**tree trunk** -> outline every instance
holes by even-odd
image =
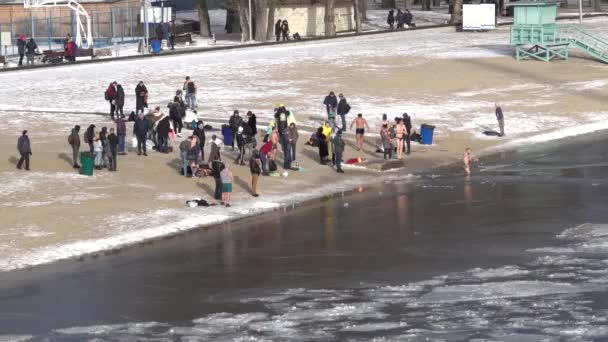
[[[602,11],[601,4],[601,0],[593,0],[593,10],[596,12],[600,12]]]
[[[368,20],[367,19],[367,15],[368,5],[367,0],[360,0],[357,2],[359,2],[358,6],[360,13],[360,17],[362,21]]]
[[[239,11],[231,7],[227,8],[226,17],[226,23],[225,27],[226,33],[229,33],[240,32],[240,22],[238,12]]]
[[[274,36],[275,6],[275,0],[268,0],[268,4],[269,10],[268,8],[267,27],[267,40],[271,40],[270,41],[274,40]]]
[[[325,36],[335,36],[336,34],[335,19],[335,0],[324,0],[326,1],[325,6],[325,14],[324,18],[325,30]]]
[[[248,0],[239,0],[238,5],[239,19],[241,30],[241,40],[242,42],[250,40],[249,31],[249,21],[248,23],[249,18],[248,13],[249,9]]]
[[[268,0],[255,0],[255,12],[254,10],[255,18],[255,31],[254,36],[255,40],[259,42],[263,42],[267,40],[268,18]]]
[[[367,0],[354,0],[354,10],[355,26],[355,30],[357,34],[361,33],[362,32],[361,19],[361,13],[359,5],[360,2],[363,2]]]
[[[454,5],[450,21],[451,24],[462,24],[462,7],[463,1],[461,0],[454,0],[453,5],[454,3]]]
[[[210,23],[208,7],[207,0],[197,0],[197,10],[199,19],[200,27],[200,35],[204,37],[211,37]]]
[[[422,0],[422,10],[425,11],[431,11],[431,0]]]

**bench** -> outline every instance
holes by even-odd
[[[76,50],[76,57],[95,57],[94,51],[93,48],[89,48],[87,49],[83,48],[79,48],[77,49]]]
[[[44,63],[48,62],[53,63],[58,63],[62,62],[65,56],[65,52],[63,51],[59,51],[45,50],[44,52],[43,50],[43,55],[42,62]]]
[[[186,44],[186,43],[191,45],[195,42],[192,39],[191,34],[185,34],[181,35],[176,35],[174,38],[174,42],[176,45],[181,44]]]

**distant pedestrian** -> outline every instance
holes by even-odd
[[[210,144],[210,148],[208,164],[211,165],[213,161],[217,160],[221,161],[221,157],[219,143],[217,138],[216,135],[212,135],[212,138]]]
[[[279,42],[281,37],[282,27],[281,29],[282,24],[282,20],[280,19],[279,18],[275,24],[275,26],[274,33],[275,31],[276,42]]]
[[[254,137],[257,135],[257,120],[256,116],[252,111],[248,111],[247,113],[247,117],[248,119],[247,124],[249,127],[251,131],[251,136]]]
[[[27,65],[34,65],[34,61],[37,49],[38,49],[37,45],[33,38],[30,38],[25,47],[26,51],[27,63]]]
[[[410,148],[411,138],[412,128],[411,117],[407,114],[409,113],[404,113],[402,117],[405,128],[406,129],[404,137],[404,142],[407,148],[406,153],[408,156],[410,153]]]
[[[80,126],[76,125],[72,130],[70,135],[68,137],[68,142],[70,145],[72,149],[73,163],[73,168],[78,169],[81,167],[78,163],[79,154],[80,148],[80,139],[79,134]]]
[[[395,128],[395,134],[397,153],[397,159],[402,159],[404,135],[406,134],[406,129],[402,119],[401,118],[397,118],[397,124]]]
[[[323,129],[321,126],[317,131],[318,150],[319,154],[319,161],[321,165],[325,165],[327,161],[329,155],[328,151],[327,138],[325,134],[323,134]]]
[[[388,14],[387,19],[387,23],[389,26],[392,31],[394,29],[395,19],[394,15],[394,11],[395,10],[391,9]]]
[[[20,153],[20,158],[17,164],[17,169],[21,169],[24,162],[25,162],[25,170],[30,171],[30,157],[32,154],[30,141],[28,135],[27,136],[28,131],[24,130],[18,140],[17,145],[18,152]]]
[[[502,109],[500,105],[500,103],[496,102],[495,105],[495,111],[496,119],[497,119],[500,131],[500,135],[501,137],[505,136],[504,125],[504,117]]]
[[[340,117],[342,122],[342,128],[341,128],[343,132],[346,131],[346,120],[345,116],[349,113],[351,108],[346,99],[342,93],[340,93],[339,96],[339,101],[337,107],[337,113]]]
[[[20,34],[18,39],[17,41],[18,53],[20,58],[19,59],[18,66],[23,66],[23,59],[25,55],[26,45],[25,35],[24,34]]]
[[[117,84],[116,88],[115,109],[116,117],[124,116],[124,112],[125,94],[124,90],[121,84]]]
[[[387,123],[382,125],[381,136],[384,159],[392,159],[392,155],[394,147],[392,143],[391,133],[389,131]]]
[[[143,81],[140,81],[136,87],[135,89],[136,99],[136,115],[140,113],[144,113],[144,108],[148,107],[147,101],[148,97],[148,91]]]
[[[169,116],[172,122],[175,132],[178,137],[181,137],[181,133],[183,128],[183,121],[182,112],[183,108],[182,108],[180,99],[176,95],[174,98],[174,102],[169,105],[170,110],[169,111]]]
[[[87,129],[84,134],[84,140],[89,146],[91,155],[93,152],[94,154],[94,149],[93,144],[95,136],[95,125],[91,124]]]
[[[180,143],[179,147],[180,151],[180,164],[182,172],[182,175],[187,176],[188,174],[187,167],[188,169],[188,155],[192,147],[192,137],[188,137]]]
[[[220,171],[220,176],[222,184],[222,204],[226,206],[226,207],[230,207],[232,187],[233,180],[234,178],[229,166],[227,164],[221,172]]]
[[[329,95],[326,96],[323,102],[323,103],[326,107],[326,108],[328,119],[334,123],[338,101],[333,91],[330,91]]]
[[[284,41],[288,41],[289,39],[289,33],[290,33],[288,21],[287,20],[283,20],[281,27],[282,40]]]
[[[368,124],[361,113],[359,113],[355,119],[352,122],[350,128],[351,126],[351,130],[354,124],[356,128],[356,138],[357,150],[359,151],[363,148],[364,140],[365,128],[370,129]]]
[[[299,164],[296,159],[296,152],[297,144],[299,137],[299,133],[295,123],[291,123],[289,127],[289,138],[290,138],[289,142],[291,146],[290,145],[291,157],[291,164],[297,168],[299,168]]]
[[[400,10],[402,9],[398,9],[397,16],[396,14],[397,29],[400,29],[404,28],[404,13]]]
[[[69,39],[71,40],[67,43],[67,47],[66,56],[69,63],[72,63],[76,61],[77,47],[76,43],[73,40]]]
[[[342,138],[342,131],[338,130],[335,135],[332,142],[334,146],[333,151],[335,155],[335,159],[336,171],[339,173],[344,173],[344,172],[341,167],[343,155],[345,147],[345,143],[343,139]]]
[[[111,83],[110,83],[106,90],[104,94],[105,98],[105,100],[109,102],[110,106],[110,114],[112,119],[114,119],[114,115],[116,110],[116,106],[117,88],[118,83],[115,81]]]
[[[163,30],[162,23],[159,23],[156,27],[155,29],[156,37],[159,42],[162,48],[163,33]]]
[[[252,187],[252,196],[257,197],[259,196],[257,188],[259,177],[262,171],[262,163],[260,157],[260,153],[257,149],[253,149],[251,158],[249,162],[250,164],[251,181]]]
[[[175,38],[177,34],[177,30],[176,27],[175,22],[173,19],[171,22],[170,28],[170,32],[169,41],[171,48],[171,50],[174,50],[175,42]]]
[[[124,114],[121,114],[118,118],[114,120],[116,123],[116,133],[118,140],[118,154],[121,155],[125,155],[126,153],[125,147],[126,133],[126,124],[127,120]],[[133,115],[134,117],[134,112]]]
[[[185,90],[185,101],[187,106],[192,109],[196,109],[197,105],[196,103],[196,99],[197,89],[195,83],[191,80],[189,76],[186,76],[185,81],[183,87],[184,92]]]
[[[147,136],[149,128],[149,121],[145,118],[144,118],[143,114],[140,114],[135,121],[133,128],[133,132],[136,138],[137,142],[138,155],[142,155],[142,151],[143,149],[143,156],[147,156],[146,150],[146,146]]]
[[[94,150],[95,156],[95,162],[94,160],[95,169],[100,170],[102,169],[104,165],[103,150],[103,144],[99,133],[98,132],[95,136],[93,143]]]
[[[118,143],[118,137],[115,133],[114,128],[110,128],[109,133],[107,137],[108,148],[109,150],[107,154],[109,162],[108,171],[117,171],[117,165]]]
[[[214,161],[211,164],[211,174],[214,179],[215,183],[214,199],[219,200],[223,200],[222,192],[223,188],[222,183],[221,172],[224,170],[225,166],[219,159],[212,160]],[[222,204],[224,204],[223,201]]]
[[[466,148],[465,152],[463,156],[463,160],[465,173],[466,177],[471,175],[471,165],[477,161],[473,156],[472,153],[471,148]]]
[[[231,145],[232,149],[233,151],[236,140],[236,136],[239,128],[243,122],[243,120],[240,116],[238,110],[234,110],[233,115],[230,117],[229,121],[229,125],[231,129],[232,139]]]

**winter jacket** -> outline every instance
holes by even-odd
[[[157,126],[156,129],[157,133],[160,137],[167,138],[168,138],[171,129],[168,116],[165,116],[164,118],[159,121]]]
[[[502,107],[497,107],[495,111],[495,113],[497,120],[504,120],[504,117],[503,112],[501,108]]]
[[[22,39],[21,36],[17,42],[18,49],[18,53],[21,55],[25,54],[25,48],[26,44],[25,39]]]
[[[174,102],[170,105],[169,114],[170,118],[173,120],[177,121],[181,120],[182,116],[181,118],[179,107],[179,104]]]
[[[336,108],[338,104],[337,99],[335,96],[331,96],[329,95],[325,97],[323,104],[326,105],[326,106],[328,113],[331,108]]]
[[[70,135],[69,140],[70,145],[75,148],[79,148],[80,146],[80,139],[78,131],[74,128],[73,128]]]
[[[145,137],[150,127],[149,121],[145,118],[141,118],[137,117],[135,121],[133,128],[133,133],[138,137]]]
[[[248,119],[248,120],[247,124],[251,131],[250,131],[253,136],[257,135],[257,119],[255,115],[256,114],[251,114]]]
[[[103,147],[102,142],[101,140],[96,140],[93,142],[94,152],[99,153],[103,151]]]
[[[390,25],[394,25],[395,21],[394,12],[393,10],[390,10],[387,19],[387,23]]]
[[[107,140],[110,151],[114,152],[115,151],[117,150],[118,142],[118,138],[116,134],[112,133],[107,136]]]
[[[281,21],[277,21],[279,22],[275,23],[275,36],[280,36],[281,34],[282,28],[281,30],[282,23]]]
[[[29,137],[25,135],[21,135],[23,136],[19,137],[17,147],[18,151],[23,154],[28,153],[32,154],[31,153],[31,149]]]
[[[140,85],[138,84],[135,89],[136,97],[140,97],[141,98],[145,97],[148,93],[147,87],[144,85]]]
[[[95,136],[95,127],[92,125],[88,127],[85,133],[85,142],[88,143],[92,143]]]
[[[404,115],[403,117],[404,123],[406,130],[407,135],[409,135],[411,132],[412,125],[411,123],[411,119],[409,115]]]
[[[345,143],[341,136],[342,135],[336,135],[333,139],[332,141],[333,145],[333,152],[338,155],[342,155],[344,151]]]
[[[298,132],[297,127],[289,127],[289,131],[291,142],[292,140],[293,145],[296,145],[299,137],[299,133]]]
[[[198,124],[197,126],[193,131],[192,135],[198,137],[200,145],[201,143],[202,145],[205,141],[205,135],[204,128],[202,127],[198,127]]]
[[[117,90],[112,82],[110,84],[106,90],[105,95],[105,97],[108,101],[115,100],[117,95]]]
[[[124,106],[125,96],[124,90],[121,85],[118,85],[116,90],[115,105],[118,107],[122,107]]]
[[[36,53],[37,45],[34,41],[33,39],[29,41],[28,42],[25,47],[26,49],[26,54],[30,55],[30,54],[32,55]]]
[[[341,99],[338,104],[337,109],[337,114],[340,115],[344,115],[348,114],[351,108],[349,104],[347,103],[346,99]]]
[[[220,149],[218,145],[214,142],[213,141],[210,145],[210,149],[208,162],[210,163],[214,161],[220,157]]]
[[[287,22],[283,22],[282,27],[281,25],[281,30],[283,35],[289,35],[289,31],[290,33],[289,27]]]
[[[403,16],[404,23],[409,26],[412,24],[413,19],[413,15],[411,13],[407,12],[406,11]]]
[[[126,136],[126,122],[128,122],[124,119],[119,118],[115,120],[117,126],[116,129],[116,134],[119,136]]]
[[[237,132],[239,125],[240,127],[243,121],[241,117],[236,115],[232,115],[234,116],[231,116],[229,121],[229,125],[233,132]]]

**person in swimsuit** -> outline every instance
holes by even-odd
[[[471,150],[471,148],[466,148],[463,157],[464,168],[466,176],[470,176],[471,174],[470,168],[472,163],[474,163],[477,161],[473,156]]]
[[[355,119],[351,123],[350,127],[351,131],[353,126],[356,126],[356,139],[357,149],[359,152],[362,148],[363,150],[364,137],[365,129],[366,127],[369,131],[369,127],[367,121],[363,118],[361,113],[359,113]]]
[[[397,125],[395,128],[396,147],[397,149],[397,159],[402,159],[403,151],[403,140],[404,136],[406,133],[406,128],[402,119],[398,117],[397,121]]]

